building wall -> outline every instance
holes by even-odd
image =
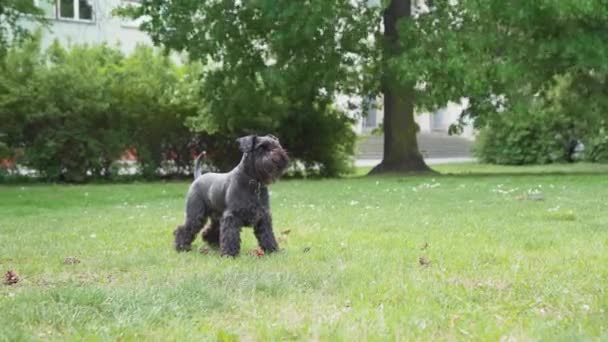
[[[43,32],[43,47],[48,47],[56,38],[62,45],[77,44],[92,44],[107,43],[113,46],[117,46],[125,53],[130,53],[139,44],[152,44],[148,35],[138,29],[138,23],[130,20],[125,20],[112,15],[112,10],[122,5],[129,4],[138,4],[134,1],[114,0],[76,0],[75,4],[85,6],[85,4],[79,4],[81,1],[92,7],[93,15],[91,20],[75,18],[69,19],[61,16],[60,6],[70,0],[35,0],[39,6],[45,10],[47,16],[50,20],[50,25]],[[35,24],[30,24],[31,28]]]
[[[468,104],[468,100],[464,99],[459,103],[450,102],[444,107],[434,112],[418,112],[415,116],[415,122],[419,125],[421,133],[429,133],[433,132],[438,133],[447,134],[449,129],[450,125],[457,122],[462,112]],[[381,98],[377,99],[375,104],[361,116],[357,111],[349,109],[345,104],[349,101],[354,104],[359,105],[361,101],[343,96],[338,98],[337,102],[340,108],[350,113],[351,117],[357,118],[357,122],[354,126],[354,130],[359,134],[367,134],[379,126],[383,121],[384,117]],[[471,124],[465,126],[463,133],[459,136],[469,139],[475,139],[475,133]]]

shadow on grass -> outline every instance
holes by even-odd
[[[604,176],[608,175],[608,172],[592,172],[588,171],[586,172],[489,172],[483,173],[479,172],[463,173],[439,173],[439,177],[469,178],[499,177],[528,177],[532,176],[536,177],[549,176]]]
[[[466,162],[467,163],[456,163],[431,165],[432,172],[392,173],[369,175],[373,167],[357,167],[352,174],[341,175],[338,179],[349,179],[395,177],[421,178],[438,177],[473,178],[500,177],[561,176],[608,176],[608,163],[583,163],[516,166],[510,165],[500,165],[482,164]],[[177,177],[167,177],[147,178],[139,176],[124,176],[111,179],[90,179],[83,183],[67,183],[47,181],[43,179],[24,176],[0,176],[0,186],[43,185],[57,184],[62,185],[77,185],[81,184],[96,185],[123,184],[154,183],[171,183],[192,182],[191,176]],[[317,175],[291,175],[287,174],[282,177],[281,182],[293,180],[322,180],[327,178]]]
[[[356,172],[352,175],[346,176],[346,178],[387,177],[454,177],[471,178],[494,177],[519,177],[542,176],[604,176],[608,175],[608,164],[596,164],[586,163],[564,164],[532,165],[521,166],[505,165],[497,165],[470,163],[455,163],[453,164],[440,164],[431,166],[436,173],[390,173],[378,175],[369,175],[370,167],[365,167],[357,168]]]

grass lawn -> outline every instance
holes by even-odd
[[[215,250],[206,255],[196,252],[178,254],[171,249],[172,231],[181,220],[187,183],[150,183],[82,186],[30,185],[0,186],[0,271],[16,270],[22,281],[13,285],[0,284],[0,340],[38,339],[71,340],[93,339],[160,340],[282,340],[286,339],[357,340],[511,339],[520,340],[608,340],[608,167],[591,165],[512,168],[468,164],[437,166],[447,176],[387,177],[354,177],[338,180],[286,180],[272,186],[272,201],[275,226],[283,252],[259,258],[247,253],[256,247],[251,229],[244,230],[243,254],[237,259],[221,259]]]

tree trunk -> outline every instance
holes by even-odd
[[[424,161],[419,151],[416,138],[417,128],[414,118],[414,84],[404,85],[398,81],[394,72],[390,72],[387,61],[403,52],[403,48],[399,41],[397,23],[399,19],[411,17],[411,0],[391,0],[390,4],[384,12],[384,33],[385,39],[384,52],[384,74],[382,80],[382,84],[384,100],[384,119],[383,123],[384,137],[384,149],[382,162],[373,169],[370,174],[389,172],[426,172],[431,171]]]

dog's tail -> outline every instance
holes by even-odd
[[[207,152],[203,151],[196,157],[194,167],[194,178],[195,180],[203,174],[201,167],[201,163],[204,158]]]

